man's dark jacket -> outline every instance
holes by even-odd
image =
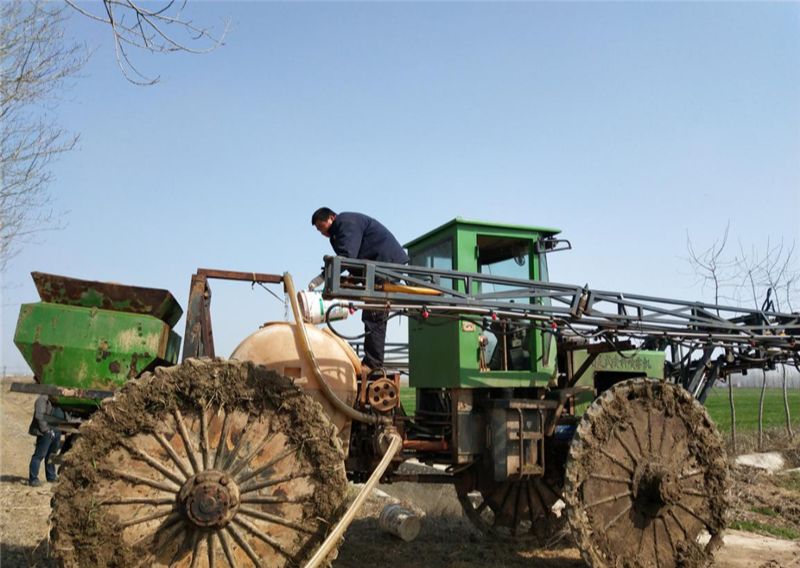
[[[29,427],[29,434],[35,436],[42,436],[52,430],[59,431],[49,424],[46,417],[51,417],[60,419],[64,419],[64,413],[62,409],[53,407],[47,395],[40,395],[36,400],[34,406],[34,414]]]
[[[337,255],[352,258],[404,264],[410,260],[403,248],[389,230],[376,220],[366,215],[352,212],[344,212],[337,214],[329,230],[330,234],[330,242]]]

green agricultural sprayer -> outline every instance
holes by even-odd
[[[397,265],[334,257],[325,258],[325,287],[316,318],[326,326],[298,323],[316,307],[300,304],[290,276],[199,269],[192,278],[181,364],[174,327],[183,313],[170,292],[33,273],[42,302],[22,305],[15,341],[34,372],[36,384],[18,384],[15,389],[55,395],[72,419],[64,428],[78,433],[65,457],[53,504],[53,550],[67,566],[317,566],[331,559],[354,508],[345,513],[346,480],[453,484],[466,515],[486,537],[543,546],[568,523],[586,562],[594,567],[695,566],[706,564],[721,541],[726,507],[727,462],[721,439],[701,403],[715,382],[749,369],[797,363],[800,316],[604,291],[550,282],[547,255],[571,247],[551,229],[502,225],[456,219],[406,244],[412,263]],[[215,358],[209,280],[215,278],[284,285],[296,322],[269,322],[243,340],[228,359]],[[332,316],[367,309],[408,318],[407,363],[368,373]],[[403,372],[416,393],[416,412],[408,415],[400,402]],[[437,467],[411,473],[400,465],[410,459]]]

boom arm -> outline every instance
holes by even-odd
[[[672,367],[666,370],[697,395],[710,378],[749,368],[759,368],[782,363],[797,365],[800,333],[800,314],[776,312],[607,291],[593,290],[588,287],[542,281],[518,279],[481,274],[333,257],[325,257],[325,297],[343,300],[354,308],[404,312],[408,314],[455,315],[464,318],[521,321],[563,337],[578,336],[599,341],[616,342],[622,339],[639,339],[646,347],[672,348]],[[724,359],[711,360],[717,349],[722,349]],[[359,278],[341,278],[343,270]],[[699,360],[691,357],[696,352],[703,352]]]

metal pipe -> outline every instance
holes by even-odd
[[[383,475],[397,452],[401,450],[403,439],[397,434],[392,432],[387,434],[390,440],[389,445],[381,461],[348,510],[314,555],[305,566],[305,568],[317,568],[324,563],[331,552],[338,544],[340,539],[352,520]]]
[[[448,451],[449,447],[446,440],[438,440],[434,441],[430,440],[405,440],[403,443],[403,449],[427,452],[444,452]]]

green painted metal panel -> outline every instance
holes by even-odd
[[[457,217],[403,245],[409,249],[415,248],[424,241],[428,241],[431,238],[436,238],[436,236],[457,226],[462,228],[471,227],[474,229],[488,229],[493,230],[508,229],[525,233],[538,233],[544,235],[554,235],[560,233],[560,229],[543,227],[518,225],[499,223],[468,219]]]
[[[529,337],[527,348],[530,364],[528,369],[512,371],[480,371],[479,330],[457,321],[448,321],[432,317],[424,322],[412,322],[409,326],[410,384],[417,388],[492,387],[516,387],[547,384],[554,378],[556,371],[556,354],[554,337],[535,330]],[[533,279],[547,279],[547,275],[540,265],[538,256],[534,254],[534,244],[541,238],[559,233],[558,229],[506,225],[456,218],[407,244],[412,264],[440,268],[448,268],[465,272],[479,272],[478,251],[479,239],[496,238],[521,240],[527,253],[526,258],[527,273],[521,276]],[[443,242],[452,241],[452,264],[447,266],[434,266],[430,261],[429,252]],[[551,345],[546,360],[543,356],[545,340]]]
[[[151,315],[160,319],[172,327],[181,319],[182,309],[168,290],[126,285],[115,283],[84,280],[33,271],[32,276],[42,301],[52,303],[85,307],[93,307],[116,311]]]
[[[617,352],[600,353],[590,367],[579,380],[576,386],[588,386],[594,388],[594,374],[599,372],[619,373],[625,375],[643,375],[652,379],[663,380],[664,374],[665,353],[661,351],[641,350],[629,350],[618,353]],[[576,397],[576,414],[581,415],[594,400],[595,396],[592,390],[581,394]],[[571,353],[573,360],[573,369],[579,369],[587,359],[588,353],[584,350],[576,350]]]
[[[41,302],[30,304],[24,304],[21,308],[14,341],[40,383],[75,388],[111,390],[158,364],[175,364],[180,346],[180,336],[173,332],[168,324],[156,316]]]

